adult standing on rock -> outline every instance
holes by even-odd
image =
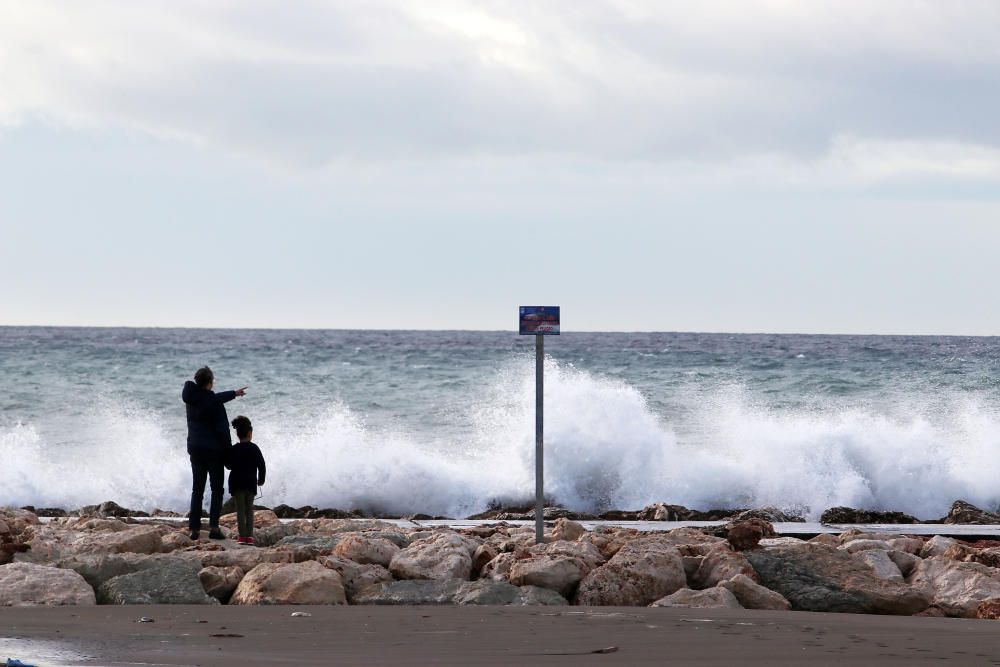
[[[219,526],[224,490],[224,456],[232,445],[228,416],[224,404],[239,396],[243,396],[247,387],[214,394],[214,373],[206,366],[195,372],[194,381],[186,381],[181,395],[186,408],[188,430],[187,449],[191,463],[193,483],[189,519],[191,538],[196,540],[200,537],[202,506],[207,477],[210,481],[211,493],[209,523],[210,530],[209,537],[216,540],[224,538]]]

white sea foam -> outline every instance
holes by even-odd
[[[825,508],[838,505],[905,511],[924,518],[941,517],[957,497],[993,509],[1000,498],[998,447],[1000,443],[1000,416],[971,400],[910,402],[889,413],[862,407],[821,410],[785,410],[756,404],[737,386],[692,394],[688,428],[696,437],[678,437],[668,421],[654,414],[640,393],[629,385],[549,362],[546,379],[546,491],[558,503],[578,510],[633,509],[658,500],[699,508],[771,505],[806,511],[813,519]],[[533,494],[534,384],[529,361],[513,362],[458,420],[468,422],[467,437],[456,443],[427,442],[412,434],[367,426],[363,417],[344,404],[330,405],[313,419],[265,420],[254,433],[268,460],[269,474],[263,502],[347,508],[358,507],[396,513],[425,512],[459,516],[483,509],[490,500],[525,501]],[[29,423],[0,430],[0,456],[5,463],[0,504],[75,507],[111,498],[131,508],[184,510],[190,489],[189,470],[177,424],[167,428],[163,417],[129,403],[98,407],[80,429],[78,445],[49,446],[45,433]]]

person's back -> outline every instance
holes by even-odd
[[[257,487],[264,484],[266,475],[266,466],[260,449],[251,439],[253,434],[251,422],[247,417],[240,415],[231,422],[240,440],[228,450],[226,458],[226,467],[230,469],[229,482],[229,491],[235,501],[239,534],[238,543],[254,545],[253,530],[253,502],[257,492]]]
[[[188,379],[183,386],[182,399],[185,404],[188,429],[187,446],[189,455],[197,450],[224,452],[232,443],[225,403],[237,396],[235,391],[222,392],[218,394],[208,388],[201,386]]]

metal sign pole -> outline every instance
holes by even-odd
[[[535,494],[535,522],[536,544],[544,543],[544,487],[543,464],[543,408],[544,382],[543,378],[544,372],[544,335],[536,333],[536,424],[535,467],[536,485]]]

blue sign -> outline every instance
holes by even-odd
[[[521,306],[519,314],[519,334],[524,335],[542,334],[547,335],[560,335],[560,306]]]

